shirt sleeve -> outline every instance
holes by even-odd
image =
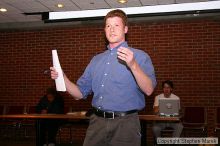
[[[91,73],[92,71],[92,63],[94,58],[93,58],[86,68],[82,76],[78,79],[77,84],[78,87],[82,94],[84,99],[87,98],[88,95],[92,93],[92,77]]]
[[[151,80],[153,84],[153,87],[156,87],[157,82],[156,81],[155,73],[153,65],[151,59],[149,55],[143,51],[142,52],[144,53],[139,53],[141,54],[137,56],[136,59],[137,59],[140,66],[144,73],[148,75],[148,76]]]

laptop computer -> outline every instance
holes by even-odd
[[[162,98],[160,99],[159,100],[159,115],[162,116],[179,116],[180,104],[180,100],[178,99],[166,98]]]

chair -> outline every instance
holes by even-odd
[[[27,109],[27,113],[30,114],[36,114],[36,106],[28,106]]]
[[[4,115],[6,111],[6,106],[4,105],[0,105],[0,114]]]
[[[0,119],[0,138],[3,138],[5,134],[5,119]],[[3,115],[4,115],[6,110],[6,106],[4,105],[0,105],[0,114]]]
[[[174,129],[170,127],[168,127],[162,130],[161,129],[161,134],[162,138],[164,136],[168,137],[167,136],[171,135],[174,131]]]
[[[35,120],[33,119],[24,119],[23,124],[22,122],[22,126],[24,129],[24,137],[26,138],[30,138],[35,136]],[[26,114],[36,114],[36,106],[27,106],[26,109]]]
[[[186,131],[191,131],[189,132],[197,131],[201,131],[200,134],[200,136],[205,136],[203,137],[207,136],[207,130],[206,113],[206,108],[204,107],[185,107],[184,109],[183,120],[182,118],[183,124],[183,128],[184,134],[185,136]],[[187,136],[189,136],[188,134]],[[195,136],[194,134],[193,136]]]
[[[21,134],[18,134],[18,131],[21,130],[21,126],[22,126],[23,119],[5,119],[4,124],[7,130],[6,135],[7,133],[7,137],[15,137],[17,140],[17,137]],[[21,114],[25,114],[25,106],[6,106],[5,114],[12,115]]]
[[[25,111],[26,107],[24,106],[6,106],[6,109],[5,114],[12,115],[20,114],[24,114],[27,112]],[[8,124],[12,126],[18,127],[22,126],[21,125],[22,120],[20,119],[10,119],[7,121],[10,121]]]
[[[72,144],[73,143],[72,128],[73,124],[69,121],[64,121],[64,123],[59,127],[58,132],[59,140],[59,144],[60,144],[62,140],[61,141],[62,138],[62,134],[64,130],[65,132],[65,128],[68,132],[69,142],[70,143]],[[64,114],[71,113],[72,111],[72,107],[64,107]]]
[[[214,131],[216,136],[218,136],[220,131],[220,107],[218,107],[216,108],[215,117],[215,126]]]
[[[158,123],[156,119],[155,123],[156,122],[153,126],[152,128],[153,132],[154,139],[153,140],[155,146],[158,142],[156,138],[162,137],[169,138],[178,138],[182,136],[183,125],[181,121],[180,120],[180,116],[176,117],[165,117],[165,118],[164,121],[158,121]],[[172,119],[175,118],[175,120],[174,121],[170,120]],[[164,117],[160,117],[160,119],[163,119]],[[169,144],[167,145],[171,145],[173,144]]]
[[[25,112],[25,106],[7,106],[6,110],[6,114],[24,114]]]

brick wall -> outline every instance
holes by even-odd
[[[194,20],[183,20],[156,22],[143,21],[131,22],[129,29],[129,33],[127,37],[129,43],[132,47],[144,49],[151,57],[155,68],[158,85],[153,95],[147,98],[145,111],[152,111],[153,97],[162,92],[161,87],[162,80],[170,79],[174,81],[175,88],[175,92],[181,99],[182,107],[198,105],[207,107],[208,111],[208,117],[209,135],[213,135],[213,131],[215,107],[220,106],[220,92],[219,94],[220,85],[220,22],[210,19],[198,19]],[[105,39],[102,24],[90,25],[85,25],[62,28],[50,28],[34,30],[14,31],[0,32],[0,70],[0,104],[21,105],[35,105],[44,92],[47,87],[54,85],[54,81],[52,81],[48,75],[43,74],[43,71],[51,66],[51,49],[57,49],[62,67],[65,72],[70,79],[75,82],[80,76],[91,59],[97,52],[103,52],[105,45]],[[62,93],[65,97],[65,106],[73,106],[75,110],[84,110],[90,107],[91,98],[85,101],[74,101],[68,94]]]

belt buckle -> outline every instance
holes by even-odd
[[[107,112],[110,113],[112,114],[112,117],[110,118],[106,117],[106,112],[104,112],[104,118],[110,119],[114,119],[115,117],[115,113],[113,112]]]

